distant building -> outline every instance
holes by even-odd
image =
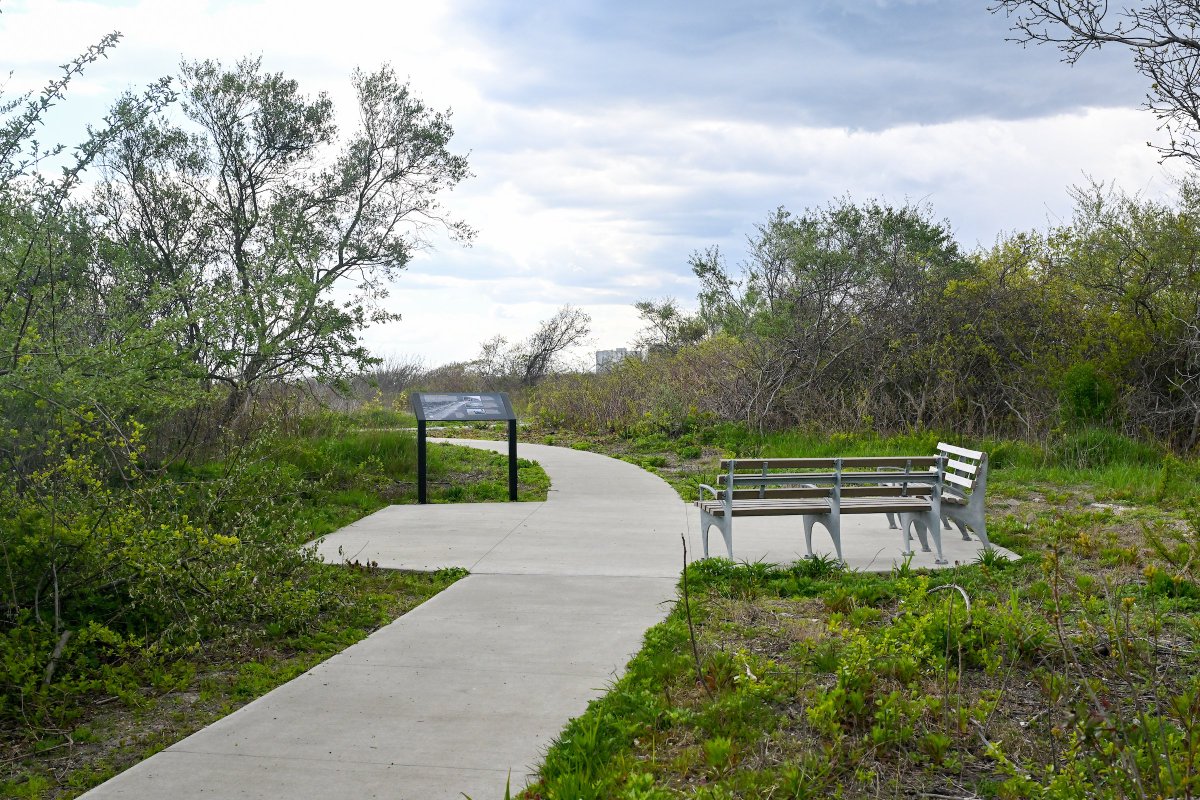
[[[618,363],[631,355],[630,351],[626,348],[615,348],[617,349],[596,351],[596,371],[600,372]]]

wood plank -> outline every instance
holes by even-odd
[[[840,513],[848,515],[882,513],[919,513],[926,512],[930,509],[927,503],[925,506],[898,505],[884,506],[863,507],[851,506],[843,506]]]
[[[734,501],[731,511],[733,516],[777,516],[815,514],[826,514],[830,512],[830,504],[827,500],[756,500]],[[840,506],[841,513],[849,514],[922,512],[930,509],[929,498],[896,497],[892,498],[845,498]],[[725,506],[721,503],[713,501],[702,501],[695,504],[714,516],[725,516]]]
[[[983,457],[982,451],[976,451],[948,444],[940,441],[938,445],[938,450],[960,456],[977,461]]]
[[[829,507],[829,500],[825,498],[798,498],[794,499],[768,500],[737,500],[732,502],[733,508],[765,508],[769,507],[788,508],[811,507]],[[723,507],[723,503],[718,501],[707,500],[695,502],[698,506],[710,507]]]
[[[956,484],[965,488],[973,488],[974,480],[966,478],[950,472],[946,472],[944,475],[944,479],[949,482]]]
[[[732,493],[733,500],[754,499],[758,498],[765,499],[827,498],[831,495],[832,487],[817,487],[813,488],[771,489],[762,490],[754,489],[735,489]]]
[[[858,468],[874,469],[879,467],[904,468],[909,465],[914,469],[922,469],[936,465],[936,456],[884,456],[882,457],[847,457],[842,459],[843,469]]]
[[[755,470],[761,473],[764,467],[769,470],[834,469],[836,465],[836,458],[778,458],[774,459],[723,459],[720,463],[721,471],[728,472],[732,463],[735,470]],[[904,468],[909,465],[914,469],[923,469],[936,464],[936,456],[913,456],[847,457],[842,458],[843,468],[872,469],[879,467]]]
[[[928,496],[932,494],[932,485],[927,484],[921,485],[908,485],[907,490],[903,486],[855,486],[843,487],[841,493],[843,498],[868,497],[881,497]]]
[[[808,514],[829,514],[829,503],[804,503],[753,505],[747,505],[735,504],[732,510],[732,516],[790,516]],[[701,506],[706,512],[715,516],[724,516],[725,510],[721,504],[710,507],[706,504]]]
[[[946,468],[965,473],[968,475],[973,475],[976,473],[977,469],[976,465],[963,462],[951,459],[947,461]]]
[[[735,509],[766,508],[779,508],[784,509],[807,508],[828,508],[830,505],[829,500],[818,499],[803,499],[768,501],[756,501],[752,500],[736,501],[732,504]]]
[[[778,485],[812,483],[822,485],[835,483],[837,473],[827,472],[813,473],[770,473],[765,478],[761,474],[743,473],[734,474],[733,480],[734,486],[745,486]],[[899,472],[850,471],[841,473],[842,484],[896,484],[900,483],[921,484],[930,484],[936,481],[936,471],[907,473]],[[723,486],[729,483],[729,475],[723,474],[718,477],[718,485]]]
[[[833,487],[815,487],[817,488],[768,489],[764,490],[752,489],[735,489],[731,494],[735,501],[745,499],[760,499],[811,498],[816,497],[829,498]],[[842,488],[842,497],[863,497],[867,496],[886,497],[913,496],[929,496],[932,492],[932,486],[927,483],[908,486],[906,494],[904,487],[898,486],[846,486]]]
[[[833,469],[836,465],[834,458],[779,458],[775,459],[723,459],[720,463],[722,470],[728,471],[733,463],[735,469],[741,469],[748,470],[753,469],[761,471],[765,465],[767,469]]]

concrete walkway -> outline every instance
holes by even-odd
[[[632,465],[589,452],[521,443],[520,455],[541,462],[553,484],[545,503],[391,506],[326,537],[319,550],[329,560],[375,561],[385,567],[425,570],[448,566],[465,566],[472,574],[395,622],[303,675],[87,793],[85,798],[358,798],[499,800],[510,775],[514,791],[524,785],[553,737],[618,675],[648,629],[669,611],[683,559],[681,534],[693,558],[701,555],[696,513],[664,481]],[[804,547],[797,518],[745,518],[735,524],[734,555],[740,560],[794,561]],[[889,570],[899,549],[899,535],[874,516],[847,518],[843,523],[844,552],[852,568]],[[943,544],[950,561],[973,561],[978,545],[947,533]],[[465,445],[503,451],[505,443],[460,441]],[[932,566],[932,555],[919,553],[913,566]],[[721,537],[714,535],[713,554],[722,554]]]

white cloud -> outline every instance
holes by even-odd
[[[704,94],[653,93],[594,80],[563,105],[529,95],[528,87],[554,74],[558,64],[529,43],[484,29],[474,9],[461,3],[346,1],[338,2],[145,0],[115,7],[81,0],[6,3],[0,19],[0,52],[16,74],[6,92],[37,86],[68,59],[114,27],[126,35],[109,60],[93,66],[62,108],[66,126],[95,120],[117,92],[175,71],[180,57],[230,59],[261,54],[266,67],[296,77],[306,91],[328,90],[349,121],[351,68],[389,61],[434,108],[455,107],[456,150],[468,150],[475,177],[443,199],[453,214],[480,230],[470,250],[440,239],[397,280],[390,303],[404,321],[367,331],[366,342],[381,354],[423,355],[431,363],[471,358],[481,341],[499,333],[521,339],[565,302],[592,313],[597,348],[626,345],[640,327],[632,301],[672,294],[689,303],[697,290],[685,265],[691,251],[718,243],[736,262],[754,225],[781,203],[796,212],[849,193],[854,199],[925,200],[952,223],[965,245],[989,244],[1000,231],[1043,227],[1047,218],[1070,217],[1067,187],[1088,175],[1156,196],[1170,193],[1170,183],[1145,141],[1159,138],[1151,115],[1134,108],[1095,108],[1018,120],[975,117],[889,127],[799,126],[774,109],[710,104]],[[903,66],[881,51],[873,61],[823,67],[859,71],[865,94],[840,98],[847,107],[876,103],[882,119],[905,117],[895,110],[910,100],[926,107],[930,98],[870,97],[869,64]],[[970,92],[972,80],[1003,86],[1005,78],[985,71],[957,75],[940,90]],[[781,83],[778,75],[733,72],[725,83]],[[689,92],[688,83],[647,73],[645,85]],[[1024,82],[1009,87],[1014,96],[1036,99],[1040,86]],[[587,40],[561,41],[559,51],[589,47]],[[594,51],[586,61],[604,66],[613,54]],[[768,70],[770,58],[747,59],[744,64]],[[623,47],[622,59],[646,54],[635,47]],[[833,38],[835,55],[852,52]],[[526,95],[506,91],[510,84],[526,87]]]
[[[438,343],[448,358],[468,358],[482,339],[503,331],[522,338],[564,301],[580,305],[598,320],[599,347],[621,346],[641,328],[631,302],[673,294],[690,303],[697,288],[687,271],[686,258],[695,249],[719,243],[736,262],[747,234],[777,204],[798,212],[845,194],[861,201],[874,196],[890,202],[929,201],[938,216],[948,218],[965,246],[989,245],[1000,232],[1045,227],[1048,220],[1070,218],[1069,186],[1093,176],[1154,197],[1171,195],[1171,182],[1144,141],[1154,135],[1153,119],[1135,109],[1093,109],[1085,112],[1024,121],[970,120],[926,126],[906,126],[878,132],[777,127],[732,121],[679,121],[651,111],[619,114],[599,110],[587,126],[579,119],[563,119],[564,131],[588,126],[601,139],[606,127],[637,148],[599,153],[564,136],[557,148],[488,155],[484,160],[507,179],[469,190],[461,211],[481,229],[477,245],[459,252],[444,245],[413,268],[425,272],[436,265],[452,276],[456,270],[475,277],[457,282],[435,313],[407,310],[426,303],[406,300],[409,281],[429,281],[412,273],[401,277],[396,299],[407,320],[389,330],[399,352],[415,351],[431,342],[419,329],[425,317],[458,320]],[[706,220],[707,232],[688,229],[692,217]]]

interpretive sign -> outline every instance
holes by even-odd
[[[428,393],[412,393],[411,402],[418,420],[439,421],[478,421],[515,420],[516,417],[508,397],[502,393],[452,394]]]
[[[465,421],[508,421],[509,501],[516,501],[518,484],[516,416],[508,396],[503,393],[478,393],[456,394],[432,393],[411,393],[410,402],[417,419],[418,449],[418,499],[421,504],[427,503],[427,458],[426,427],[428,421],[452,422]]]

